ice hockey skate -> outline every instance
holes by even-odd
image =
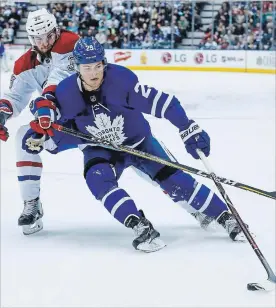
[[[212,217],[210,217],[200,212],[194,212],[196,213],[191,213],[191,215],[195,217],[195,218],[199,223],[201,228],[205,230],[207,230],[211,227],[212,221],[213,223],[215,219]]]
[[[217,220],[218,223],[226,230],[229,235],[230,238],[234,241],[242,242],[246,242],[247,240],[244,234],[236,220],[232,214],[228,212],[225,212],[221,214],[221,215]],[[255,237],[255,235],[254,234],[250,232],[253,237]],[[248,225],[246,225],[247,227],[248,229]]]
[[[24,209],[18,220],[18,225],[22,227],[24,236],[25,235],[29,235],[38,232],[43,229],[43,225],[42,221],[43,213],[42,205],[38,197],[36,199],[28,201],[24,201]]]
[[[142,210],[138,210],[141,214],[141,219],[136,216],[132,216],[128,218],[125,225],[128,227],[133,229],[135,235],[135,239],[134,239],[132,244],[135,249],[138,250],[149,253],[154,252],[160,250],[166,246],[164,242],[160,239],[160,233],[156,230],[154,228],[150,221],[146,219],[146,218]]]

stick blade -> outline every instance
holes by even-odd
[[[270,292],[274,290],[275,292],[276,288],[276,283],[275,281],[265,280],[265,281],[257,283],[248,283],[247,285],[247,289],[250,291],[261,291]]]
[[[276,198],[276,191],[272,192],[270,192],[270,194],[275,200]]]

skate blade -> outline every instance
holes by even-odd
[[[276,286],[275,282],[267,280],[264,281],[256,283],[250,283],[247,285],[247,289],[250,291],[258,291],[269,292],[274,291],[276,290]]]
[[[139,250],[148,253],[157,251],[162,249],[167,245],[161,240],[162,239],[156,238],[150,242],[146,242],[142,243],[137,246],[137,250]]]
[[[22,226],[23,230],[23,234],[26,235],[28,235],[36,233],[43,229],[43,223],[41,219],[38,219],[34,224],[30,225],[26,225]]]

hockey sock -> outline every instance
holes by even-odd
[[[218,218],[223,212],[228,210],[226,204],[212,191],[204,185],[199,183],[191,176],[181,171],[178,171],[173,174],[159,183],[162,189],[163,189],[167,192],[174,202],[179,203],[183,207],[190,213],[197,212],[201,212],[210,217]]]
[[[112,216],[117,219],[120,223],[124,224],[128,217],[132,215],[139,217],[141,216],[134,202],[124,189],[118,187],[118,184],[114,173],[112,169],[108,163],[100,163],[93,166],[87,171],[86,176],[86,182],[90,190],[97,200],[101,200],[106,209],[109,211]]]

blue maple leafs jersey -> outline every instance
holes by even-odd
[[[147,122],[142,113],[149,114],[158,118],[163,118],[167,119],[180,130],[187,125],[188,119],[184,110],[177,98],[171,94],[167,94],[157,89],[140,84],[137,77],[133,72],[126,68],[118,65],[108,64],[104,76],[104,80],[99,90],[90,92],[86,91],[82,88],[81,81],[77,73],[60,82],[56,90],[56,96],[61,116],[61,120],[67,121],[73,119],[78,130],[85,133],[89,133],[99,138],[106,139],[113,142],[130,146],[135,147],[143,141],[145,137],[151,134],[149,123]]]

